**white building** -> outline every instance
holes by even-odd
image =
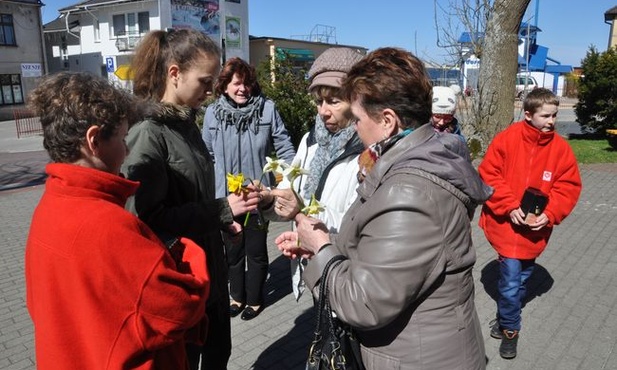
[[[120,85],[128,85],[128,65],[135,48],[145,33],[151,30],[174,28],[194,28],[200,30],[219,43],[224,51],[224,59],[236,56],[249,60],[248,15],[248,0],[88,0],[59,10],[59,18],[43,26],[50,73],[63,70],[84,71],[104,76]]]

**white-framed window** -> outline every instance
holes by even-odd
[[[145,34],[150,30],[149,23],[149,12],[140,12],[138,13],[130,13],[113,15],[113,37],[115,38],[129,36],[137,36]]]
[[[119,51],[124,51],[133,50],[143,35],[150,30],[149,21],[149,12],[140,12],[136,13],[129,13],[113,15],[113,30],[112,37],[116,39],[116,46]]]

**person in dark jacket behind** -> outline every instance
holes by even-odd
[[[168,31],[151,31],[141,41],[135,53],[132,66],[134,73],[134,94],[155,104],[154,113],[131,128],[127,141],[130,151],[123,168],[128,178],[141,183],[136,195],[127,202],[128,209],[138,215],[166,243],[182,236],[191,238],[205,250],[212,283],[211,294],[206,306],[206,313],[209,319],[209,329],[203,346],[191,346],[187,348],[192,369],[197,369],[202,354],[202,369],[226,369],[231,352],[231,331],[228,305],[227,264],[220,230],[232,234],[240,233],[241,227],[232,217],[256,209],[260,196],[253,186],[248,193],[215,198],[214,166],[195,121],[196,112],[211,92],[219,71],[220,52],[217,45],[201,32],[189,29]]]
[[[188,369],[185,347],[190,329],[202,322],[210,284],[203,250],[190,240],[181,238],[174,255],[170,254],[154,233],[139,219],[124,209],[125,200],[137,190],[139,183],[125,179],[119,172],[127,153],[125,138],[129,127],[141,118],[140,105],[133,95],[114,87],[105,79],[84,73],[63,72],[44,77],[28,97],[28,104],[40,118],[44,133],[43,143],[53,162],[45,167],[48,175],[43,195],[33,214],[25,255],[25,273],[28,310],[34,324],[36,363],[38,369]]]
[[[474,283],[472,271],[476,258],[472,242],[470,221],[476,206],[490,197],[491,189],[483,183],[468,159],[469,155],[465,144],[454,135],[437,133],[430,124],[432,96],[431,84],[422,62],[409,52],[395,48],[380,48],[370,53],[352,67],[343,83],[343,95],[351,104],[359,136],[367,148],[360,157],[358,197],[344,216],[338,235],[331,240],[326,227],[319,220],[300,214],[296,215],[297,232],[285,232],[275,239],[278,247],[287,257],[301,255],[310,258],[303,277],[308,287],[316,294],[323,268],[332,257],[341,254],[349,258],[333,268],[329,276],[329,301],[338,318],[354,328],[361,343],[363,362],[368,370],[388,369],[485,369],[484,342],[474,302]]]
[[[241,174],[247,179],[264,182],[260,186],[269,187],[274,185],[274,177],[270,175],[262,176],[267,156],[275,154],[278,159],[290,164],[296,153],[288,133],[273,101],[262,95],[254,68],[240,58],[231,58],[224,65],[215,87],[215,93],[219,98],[206,109],[202,133],[202,137],[215,163],[216,197],[223,197],[229,194],[227,174],[237,175]],[[263,307],[263,289],[267,275],[269,262],[267,247],[267,235],[268,223],[255,211],[247,215],[238,215],[235,220],[243,225],[242,238],[236,242],[229,238],[225,239],[229,269],[230,292],[231,296],[230,313],[232,318],[242,312],[241,318],[249,321],[258,315]]]

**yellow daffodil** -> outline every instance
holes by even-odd
[[[290,183],[293,183],[294,180],[299,177],[299,176],[308,174],[309,172],[301,167],[300,166],[300,161],[299,160],[295,161],[291,164],[291,165],[284,169],[283,174]]]
[[[325,207],[319,203],[316,199],[314,193],[311,197],[311,200],[308,206],[305,207],[300,211],[306,215],[316,215],[324,211]]]
[[[284,170],[284,169],[289,166],[282,160],[278,159],[274,159],[270,157],[266,157],[266,159],[267,163],[265,164],[263,169],[263,173],[273,172],[274,173],[282,174]]]
[[[239,194],[242,192],[246,191],[246,190],[243,185],[244,181],[244,175],[241,173],[234,175],[230,173],[229,172],[226,176],[228,186],[228,190],[230,193]]]

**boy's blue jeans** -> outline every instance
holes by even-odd
[[[534,269],[535,265],[535,259],[531,260],[522,260],[500,256],[498,257],[500,269],[498,285],[498,290],[499,294],[498,301],[498,311],[499,325],[502,329],[515,330],[519,331],[521,327],[521,313],[522,303],[526,295],[526,284]]]

